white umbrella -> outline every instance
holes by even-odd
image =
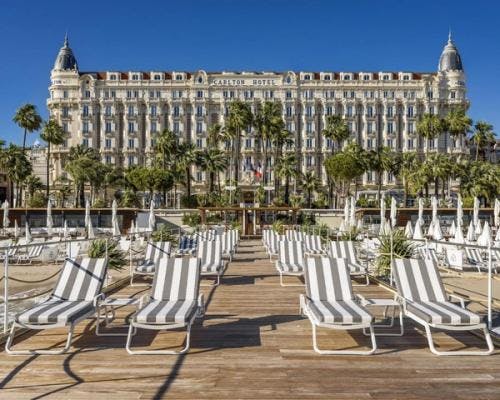
[[[156,221],[155,222],[154,205],[153,201],[150,202],[150,207],[148,219],[148,229],[149,231],[153,231],[154,230]]]
[[[52,207],[51,202],[52,201],[48,200],[47,205],[47,212],[46,221],[47,233],[49,236],[52,235],[53,222],[52,213]]]
[[[489,246],[491,243],[491,230],[488,222],[486,221],[485,220],[482,231],[480,235],[477,240],[477,244],[483,246]]]
[[[431,202],[432,210],[432,221],[434,222],[438,220],[438,201],[436,196],[432,196]]]
[[[67,220],[64,221],[63,232],[63,237],[66,238],[69,236],[68,226],[67,224]]]
[[[425,224],[424,223],[423,217],[424,207],[424,201],[422,197],[421,196],[418,200],[418,218],[417,222],[421,225]]]
[[[344,222],[346,226],[348,225],[349,221],[349,207],[350,205],[348,200],[346,200],[344,207]]]
[[[457,226],[462,226],[463,224],[463,202],[461,196],[462,195],[458,195],[457,204]]]
[[[346,231],[346,225],[344,220],[342,220],[340,225],[339,228],[339,232],[343,233],[344,232]]]
[[[9,217],[8,219],[9,211],[9,203],[6,199],[2,204],[3,214],[3,228],[6,229],[9,227]]]
[[[412,238],[414,233],[413,230],[412,225],[410,220],[408,220],[405,229],[405,234],[407,238]],[[418,223],[417,224],[418,226]]]
[[[17,220],[14,220],[14,237],[17,238],[19,237],[19,233],[20,234],[18,225]]]
[[[391,226],[389,220],[386,219],[384,222],[382,230],[382,234],[385,235],[390,235],[392,231]]]
[[[385,195],[383,192],[380,199],[380,227],[379,232],[381,235],[385,234],[385,227],[384,229],[385,221],[386,208],[385,203]]]
[[[85,205],[85,227],[87,228],[90,223],[90,218],[91,220],[90,213],[90,203],[88,199],[87,198]]]
[[[479,199],[476,197],[474,197],[473,210],[473,223],[476,228],[479,223]]]
[[[474,229],[475,229],[474,231],[476,235],[477,236],[478,236],[482,233],[482,229],[481,222],[482,221],[478,220],[477,224],[474,224]]]
[[[452,221],[452,223],[449,229],[448,233],[450,236],[454,236],[457,228],[456,229],[455,221]]]
[[[120,236],[120,230],[117,215],[117,204],[116,199],[114,199],[112,205],[112,222],[113,236]]]
[[[422,231],[422,226],[421,228],[420,222],[419,224],[417,220],[417,224],[416,222],[415,227],[413,234],[413,239],[424,239]]]
[[[357,230],[361,230],[359,231],[363,230],[363,223],[362,219],[358,219],[357,222],[356,226]]]
[[[350,226],[352,227],[356,227],[356,220],[355,213],[356,211],[355,206],[356,208],[354,196],[351,196],[350,199],[350,208],[349,212],[350,220]]]
[[[89,223],[87,226],[87,238],[89,239],[93,239],[95,238],[95,234],[91,220],[90,218]]]
[[[391,199],[391,207],[390,212],[391,226],[393,229],[396,225],[397,219],[397,207],[396,200],[393,196]]]
[[[500,226],[500,201],[497,197],[495,200],[494,207],[494,225],[498,227]]]
[[[460,226],[456,229],[454,236],[453,242],[459,243],[463,244],[465,242],[462,230]]]
[[[471,219],[467,232],[466,237],[467,241],[472,242],[475,240],[474,227],[473,221]]]
[[[434,220],[431,220],[431,221],[428,228],[426,235],[431,237],[433,236],[434,226],[434,222],[435,224]]]
[[[25,238],[26,244],[30,243],[32,241],[32,237],[30,231],[30,230],[28,222],[26,222],[25,227]]]
[[[495,240],[496,242],[500,242],[500,228],[498,228],[496,233]]]
[[[437,220],[431,225],[433,225],[432,238],[435,240],[439,240],[443,239],[443,234],[440,225],[439,220]]]

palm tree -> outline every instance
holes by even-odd
[[[447,130],[452,137],[460,139],[464,138],[470,132],[472,124],[472,118],[468,117],[464,108],[462,107],[453,107],[446,116],[444,120]]]
[[[340,149],[342,142],[348,138],[350,134],[348,126],[343,117],[338,115],[328,115],[326,118],[326,122],[325,127],[322,132],[323,136],[337,142],[339,150]],[[332,146],[332,155],[334,152],[334,146]]]
[[[302,187],[306,190],[307,194],[307,198],[308,208],[311,208],[312,204],[312,193],[320,188],[320,181],[312,171],[308,171],[302,175],[301,180]]]
[[[224,151],[216,148],[208,148],[199,153],[199,163],[201,167],[204,171],[208,172],[209,176],[209,193],[214,193],[214,186],[215,176],[217,176],[218,186],[218,190],[220,194],[221,189],[220,184],[219,173],[225,170],[227,166],[227,159]]]
[[[171,130],[165,129],[159,134],[158,134],[155,148],[156,152],[160,155],[162,162],[162,166],[164,169],[167,168],[169,158],[172,161],[173,156],[176,152],[178,145],[178,137]]]
[[[379,200],[381,196],[382,178],[384,172],[397,172],[394,154],[388,147],[380,147],[375,151],[369,151],[368,154],[367,165],[369,169],[377,173],[377,199]]]
[[[276,165],[276,174],[280,177],[285,179],[285,197],[284,199],[286,204],[289,204],[289,198],[290,178],[296,175],[296,159],[294,154],[287,154],[279,159]]]
[[[218,148],[218,146],[220,142],[223,137],[223,131],[222,127],[223,126],[218,123],[216,123],[211,125],[208,129],[207,134],[207,141],[208,147]]]
[[[293,144],[292,133],[285,129],[276,129],[272,134],[271,141],[274,148],[275,153],[274,158],[276,166],[282,156],[284,147]],[[279,179],[276,172],[275,181],[275,195],[277,196],[279,189]]]
[[[495,134],[493,131],[493,126],[483,121],[477,121],[474,126],[474,130],[471,136],[471,141],[475,144],[476,148],[475,161],[478,161],[479,152],[491,144],[495,143]]]
[[[249,105],[239,100],[234,100],[229,107],[229,115],[227,119],[227,124],[226,128],[228,129],[233,139],[233,145],[234,159],[233,157],[235,171],[234,172],[234,180],[238,183],[239,177],[241,143],[241,134],[242,130],[248,128],[252,124],[253,116]]]
[[[425,154],[428,155],[428,140],[437,138],[444,132],[446,128],[445,124],[441,118],[436,115],[427,113],[422,115],[422,116],[417,123],[416,130],[417,128],[417,133],[425,139],[426,139],[425,148]]]
[[[10,191],[11,196],[10,203],[14,205],[14,184],[19,190],[24,181],[32,172],[32,166],[30,162],[22,148],[13,144],[11,144],[6,148],[1,151],[0,166],[5,171],[11,186]],[[18,196],[19,203],[15,205],[19,206],[21,200]],[[21,193],[20,189],[18,193]]]
[[[89,181],[96,168],[96,164],[100,162],[100,157],[98,153],[95,149],[86,147],[82,145],[76,145],[78,146],[71,147],[69,153],[67,162],[64,168],[72,177],[75,185],[75,206],[83,207],[85,202],[84,195],[85,183]]]
[[[185,171],[185,179],[184,183],[186,188],[186,197],[189,199],[191,196],[191,168],[193,164],[195,164],[198,159],[196,146],[192,143],[188,142],[184,142],[178,146],[178,150],[177,154],[176,161]]]
[[[25,152],[26,145],[26,141],[27,133],[31,133],[40,129],[42,125],[42,119],[38,113],[35,106],[32,104],[25,104],[17,110],[13,120],[18,126],[24,129],[23,142],[22,150]]]
[[[420,163],[416,152],[404,152],[401,157],[401,163],[398,176],[403,179],[404,193],[404,205],[406,208],[408,199],[409,185],[409,180],[411,175],[415,170],[419,168]]]
[[[32,199],[36,191],[40,190],[44,187],[39,177],[32,175],[28,175],[25,179],[23,183],[26,189],[26,193],[28,194],[30,200],[31,199]]]
[[[46,195],[47,199],[49,198],[50,188],[50,184],[49,173],[50,167],[51,145],[59,145],[63,144],[66,135],[64,131],[57,121],[53,119],[49,119],[49,121],[44,124],[42,134],[40,135],[41,139],[47,143],[46,178]]]

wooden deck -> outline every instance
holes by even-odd
[[[193,327],[192,348],[188,354],[180,356],[129,356],[124,349],[125,337],[95,337],[93,321],[81,323],[78,327],[73,347],[67,355],[15,357],[0,353],[0,399],[46,398],[77,399],[103,398],[110,399],[160,398],[205,399],[235,398],[270,399],[440,399],[500,399],[500,351],[489,357],[440,357],[432,355],[421,332],[408,322],[405,337],[378,337],[378,353],[373,356],[320,356],[312,350],[310,322],[298,315],[298,299],[301,287],[280,287],[273,265],[267,260],[259,241],[243,241],[220,286],[216,288],[203,287],[208,305],[206,318]],[[321,331],[320,345],[341,348],[369,345],[368,339],[359,332],[328,331]],[[181,346],[183,333],[157,333],[140,331],[134,342],[141,346],[164,347]],[[466,333],[449,335],[440,332],[435,336],[439,345],[447,349],[484,345],[478,338]],[[21,337],[17,343],[23,346],[43,346],[48,343],[61,344],[64,339],[64,330],[54,330]],[[377,286],[354,288],[367,297],[390,297],[390,293]],[[118,294],[141,295],[147,291],[146,287],[126,287]],[[119,317],[127,316],[133,309],[119,309]]]

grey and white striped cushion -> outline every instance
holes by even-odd
[[[444,302],[447,300],[444,288],[440,275],[436,266],[432,260],[412,259],[394,259],[394,266],[393,270],[398,292],[406,300],[418,302]]]
[[[222,235],[222,253],[226,255],[234,253],[235,243],[235,241],[234,234],[231,234],[230,231],[226,232]]]
[[[347,266],[347,262],[343,259],[334,259],[327,257],[308,257],[306,261],[305,278],[307,295],[310,300],[315,301],[350,301],[354,299],[349,271]]]
[[[145,260],[150,261],[157,262],[161,258],[170,255],[171,247],[171,243],[167,241],[158,241],[156,242],[148,242],[146,252]]]
[[[466,256],[469,263],[476,264],[480,264],[484,263],[482,255],[480,250],[479,249],[466,247],[465,250]]]
[[[152,261],[151,260],[147,260],[135,267],[135,271],[139,272],[140,273],[147,273],[152,274],[154,273],[156,264]]]
[[[85,315],[91,314],[94,310],[92,301],[66,301],[50,300],[39,304],[21,313],[16,316],[16,321],[25,324],[49,324],[62,323],[66,324],[74,321]]]
[[[427,248],[425,246],[417,247],[417,251],[421,259],[428,260],[430,260],[437,264],[438,263],[438,259],[437,254],[435,249]]]
[[[207,231],[202,231],[198,232],[198,237],[200,240],[209,241],[214,240],[216,236],[216,234],[214,230],[205,230]]]
[[[333,324],[361,324],[370,323],[374,317],[363,307],[352,300],[348,301],[307,301],[308,308],[319,322]]]
[[[196,257],[184,257],[182,258],[162,258],[159,263],[154,276],[152,287],[152,292],[151,296],[153,300],[166,301],[189,300],[196,300],[198,295],[200,270],[199,261]]]
[[[190,320],[197,309],[197,302],[193,300],[161,301],[154,300],[150,302],[137,312],[134,318],[135,322],[142,323],[185,323]]]
[[[185,235],[180,238],[178,249],[177,252],[179,254],[194,254],[196,251],[198,244],[198,239],[196,235]]]
[[[268,252],[271,254],[278,254],[279,250],[279,246],[280,242],[284,241],[285,239],[284,235],[280,235],[274,232],[271,236],[270,247],[269,245]]]
[[[104,258],[94,259],[86,257],[78,257],[73,260],[67,258],[59,277],[58,281],[52,294],[49,300],[86,301],[92,301],[96,295],[100,293],[107,271],[107,263]]]
[[[354,245],[352,241],[330,241],[330,245],[329,249],[330,251],[330,255],[334,258],[342,258],[347,260],[349,269],[351,273],[358,273],[362,272],[365,273],[367,269],[366,267],[361,265],[357,259],[355,250]]]
[[[281,271],[286,272],[301,273],[304,269],[304,258],[302,246],[302,242],[285,240],[279,242],[278,267]]]
[[[213,240],[211,241],[200,241],[198,247],[197,257],[200,261],[201,265],[201,273],[213,273],[217,272],[221,269],[222,265],[222,245],[220,240]]]
[[[479,324],[481,320],[480,316],[453,303],[447,301],[445,302],[407,302],[406,309],[418,317],[429,323],[436,324],[443,324],[464,325]]]
[[[305,235],[303,240],[305,252],[311,254],[319,254],[323,253],[322,247],[321,244],[321,239],[319,235]]]
[[[31,243],[33,244],[29,249],[28,254],[29,258],[36,258],[40,256],[42,252],[44,245],[44,239],[36,239]]]

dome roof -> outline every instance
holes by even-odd
[[[451,32],[448,37],[448,41],[444,48],[439,61],[439,71],[447,71],[456,70],[463,71],[462,60],[461,62],[461,57],[451,37]]]
[[[69,42],[66,34],[63,47],[60,50],[54,64],[54,70],[77,70],[78,68],[77,64],[76,59],[71,48],[69,46]]]

